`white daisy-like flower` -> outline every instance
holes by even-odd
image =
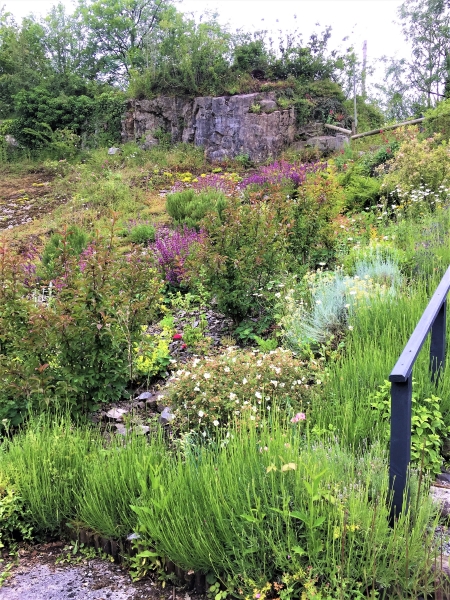
[[[213,423],[213,425],[217,427],[219,425],[219,421],[218,420],[214,420]]]
[[[259,399],[262,399],[262,394],[259,392],[255,392],[255,397]]]
[[[232,391],[229,395],[230,400],[235,400],[236,398],[236,393],[235,395]]]
[[[224,366],[224,372],[228,373],[229,371],[230,373],[230,369],[227,365],[225,368]]]
[[[242,381],[243,385],[245,385],[246,384],[248,380],[244,377]]]
[[[211,378],[211,374],[209,373],[204,373],[204,378],[207,379]]]
[[[200,410],[198,413],[198,415],[201,419],[204,415],[204,412]]]

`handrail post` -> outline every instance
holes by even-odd
[[[441,372],[445,365],[446,328],[446,299],[440,309],[432,326],[431,333],[430,356],[430,361],[431,381],[438,385]]]
[[[390,452],[390,467],[389,471],[390,483],[390,488],[392,492],[391,523],[403,511],[407,510],[408,506],[403,506],[404,493],[406,488],[407,482],[408,470],[411,454],[411,422],[412,400],[412,375],[411,373],[405,382],[391,382],[391,429]]]

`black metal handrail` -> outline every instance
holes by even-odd
[[[412,371],[415,361],[431,329],[430,366],[431,380],[437,385],[441,371],[445,364],[446,326],[446,301],[450,286],[450,268],[449,266],[436,290],[392,371],[389,377],[391,384],[391,426],[390,449],[390,488],[392,492],[392,508],[391,515],[394,519],[402,510],[411,453],[411,422],[412,400]]]

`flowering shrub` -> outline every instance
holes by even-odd
[[[197,177],[195,177],[190,173],[185,173],[181,174],[179,179],[175,182],[171,189],[172,194],[173,193],[179,192],[187,188],[191,188],[198,192],[214,190],[229,195],[235,193],[237,186],[241,179],[237,173],[221,172],[215,172],[215,170],[211,173],[203,173]]]
[[[0,379],[2,383],[0,394],[0,417],[15,426],[22,421],[31,407],[43,408],[62,399],[73,412],[95,409],[100,402],[116,400],[121,397],[132,374],[132,344],[140,338],[142,325],[148,323],[157,311],[161,284],[153,265],[153,256],[138,251],[123,255],[113,247],[113,234],[107,239],[96,237],[79,257],[64,252],[54,258],[54,267],[59,276],[54,279],[48,294],[40,294],[40,283],[35,271],[41,267],[39,259],[33,251],[17,254],[5,245],[0,248]],[[63,235],[62,245],[67,244],[66,231]]]
[[[408,193],[423,186],[433,192],[437,192],[441,185],[447,186],[450,182],[450,148],[446,142],[440,143],[440,135],[436,134],[432,137],[420,141],[416,138],[408,139],[402,143],[395,158],[383,165],[382,169],[386,168],[387,172],[382,184],[382,192],[389,193],[399,188],[403,193]]]
[[[277,277],[279,273],[285,270],[289,261],[287,250],[290,229],[288,219],[279,213],[276,206],[270,202],[261,202],[255,205],[243,204],[237,198],[230,198],[227,207],[220,216],[216,213],[211,213],[210,218],[203,221],[207,236],[202,246],[197,246],[196,251],[189,260],[189,273],[198,280],[200,272],[205,286],[216,298],[219,310],[230,316],[237,322],[250,315],[261,315],[266,310],[266,304],[261,295],[261,289],[266,287],[267,283]]]
[[[290,181],[296,186],[301,185],[305,181],[308,174],[323,171],[327,169],[327,163],[323,163],[317,162],[308,164],[300,163],[290,163],[282,160],[274,162],[270,165],[260,167],[257,172],[246,178],[241,182],[240,187],[245,188],[251,185],[256,185],[275,184]]]
[[[196,430],[205,436],[216,428],[225,427],[232,421],[254,421],[257,425],[261,420],[262,414],[275,410],[282,410],[292,414],[293,424],[306,418],[313,392],[313,384],[321,384],[320,380],[313,378],[303,363],[294,357],[290,351],[278,349],[264,355],[257,351],[249,352],[239,352],[231,348],[227,353],[220,356],[202,359],[195,359],[183,369],[176,372],[170,380],[168,386],[171,405],[175,415],[174,426],[181,431]]]
[[[195,245],[203,244],[205,240],[205,235],[202,231],[198,232],[195,230],[185,228],[181,230],[173,230],[167,227],[162,227],[157,230],[155,238],[155,242],[151,247],[156,257],[159,270],[166,282],[172,285],[178,286],[186,279],[187,275],[185,268],[185,262]]]

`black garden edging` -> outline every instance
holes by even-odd
[[[116,540],[102,536],[86,529],[67,529],[68,536],[71,540],[82,544],[86,547],[91,547],[101,551],[113,558],[116,563],[121,564],[125,556],[133,556],[139,551],[133,547],[131,541],[126,539]],[[207,589],[206,574],[201,572],[185,571],[167,558],[163,560],[165,573],[175,575],[179,586],[184,586],[187,591],[191,591],[197,594],[205,594]]]

